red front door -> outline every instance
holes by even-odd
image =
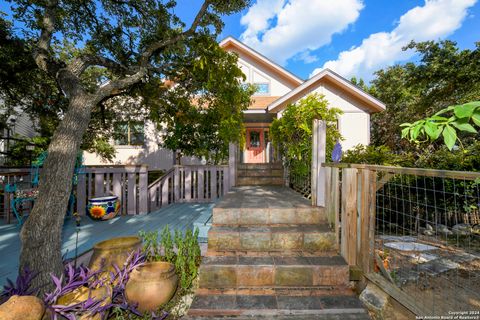
[[[265,163],[265,149],[264,130],[260,129],[246,128],[246,146],[245,163]]]

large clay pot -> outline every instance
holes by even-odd
[[[87,213],[92,219],[97,220],[108,220],[114,218],[119,212],[121,207],[120,202],[117,196],[104,196],[106,197],[91,198],[88,200],[88,204],[86,209]]]
[[[150,311],[155,311],[170,300],[174,294],[177,288],[178,278],[175,272],[175,268],[173,264],[166,262],[149,262],[137,268],[131,272],[130,277],[125,288],[125,295],[129,304],[138,304],[138,310],[143,312]]]
[[[104,306],[112,302],[112,288],[108,286],[104,286],[93,289],[90,289],[86,287],[80,287],[71,292],[64,295],[58,298],[56,302],[57,305],[63,305],[67,306],[75,304],[86,301],[90,297],[95,300],[104,300],[100,305]],[[98,314],[93,315],[85,313],[85,314],[78,315],[77,319],[82,320],[100,320],[104,318],[107,314],[96,313]]]
[[[109,239],[95,244],[93,248],[93,253],[89,263],[89,268],[95,270],[99,270],[103,267],[104,271],[115,271],[113,265],[116,265],[121,268],[132,253],[133,252],[141,248],[142,244],[141,238],[137,236],[130,236],[126,237],[121,237]]]

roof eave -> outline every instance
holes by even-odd
[[[341,76],[329,69],[325,69],[318,73],[298,87],[289,92],[277,100],[271,103],[267,108],[267,112],[274,113],[283,109],[287,104],[298,100],[297,95],[304,96],[300,94],[311,86],[315,84],[323,78],[327,77],[342,86],[347,88],[357,96],[359,96],[366,104],[372,113],[384,111],[386,108],[385,104],[380,101],[356,86]]]

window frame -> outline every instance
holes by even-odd
[[[117,127],[114,128],[114,136],[113,138],[114,146],[119,147],[144,147],[145,145],[146,138],[145,131],[145,123],[141,121],[120,121],[116,123],[115,122],[115,126],[126,125],[126,133],[122,132],[122,135],[126,135],[126,144],[120,144],[118,143],[119,139],[115,138],[115,136],[117,133]],[[136,124],[141,125],[142,130],[141,133],[143,137],[142,142],[140,143],[132,144],[132,135],[136,134],[135,130],[133,130],[133,126]]]
[[[265,92],[261,92],[257,91],[253,94],[255,95],[262,96],[270,95],[271,93],[271,86],[270,82],[258,82],[253,84],[253,85],[258,86],[262,85],[266,85],[267,87],[267,91]]]

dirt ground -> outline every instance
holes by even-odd
[[[429,310],[434,310],[434,315],[447,315],[451,312],[456,311],[480,311],[480,259],[475,261],[463,263],[458,269],[450,270],[435,276],[427,275],[421,275],[417,282],[411,281],[402,286],[402,290],[406,292],[414,298],[419,303]]]

